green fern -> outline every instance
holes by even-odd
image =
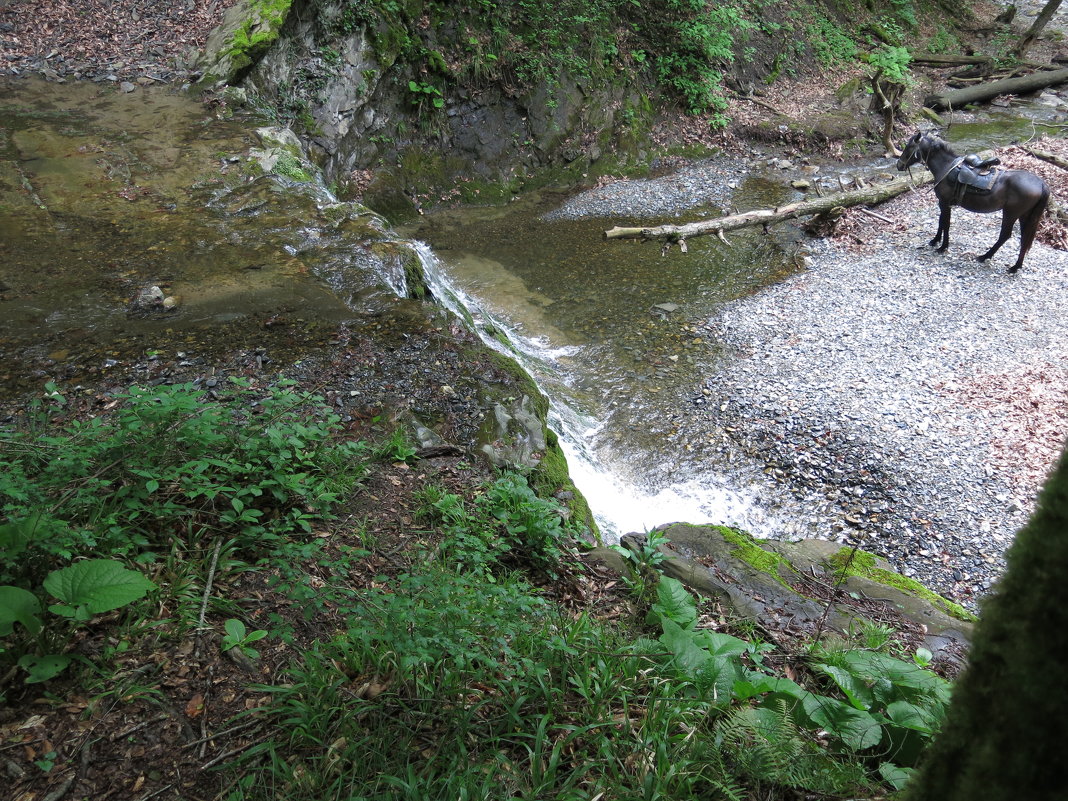
[[[723,718],[716,726],[717,742],[729,757],[734,775],[748,786],[759,792],[781,787],[832,795],[846,795],[867,785],[864,767],[859,763],[837,760],[804,737],[792,719],[785,701],[770,707],[742,707]]]

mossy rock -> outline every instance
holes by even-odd
[[[872,127],[869,115],[850,111],[843,110],[820,115],[811,124],[811,137],[817,142],[842,142],[863,140],[871,135]]]
[[[823,627],[847,634],[853,622],[862,615],[850,599],[881,602],[889,612],[926,627],[926,646],[934,653],[946,653],[953,658],[970,642],[974,616],[919,584],[891,570],[887,564],[874,555],[819,540],[806,540],[796,543],[758,540],[742,530],[720,526],[677,523],[658,527],[670,543],[665,549],[664,571],[703,595],[717,599],[737,614],[773,627],[786,617],[798,628],[811,627],[821,619]],[[829,602],[821,598],[810,598],[792,587],[800,577],[812,578],[841,590],[843,600]],[[631,534],[620,539],[623,545],[639,546],[633,541],[644,536]]]
[[[657,528],[671,541],[666,553],[671,557],[663,564],[666,572],[706,596],[718,599],[745,618],[762,621],[781,616],[789,616],[801,622],[813,623],[823,616],[824,606],[795,592],[785,581],[793,571],[787,560],[761,547],[757,541],[745,532],[722,526],[675,523]],[[625,546],[630,538],[642,535],[628,535],[620,540]]]
[[[603,543],[601,533],[587,501],[571,479],[566,458],[554,434],[548,430],[546,450],[533,476],[533,485],[540,496],[551,496],[568,509],[572,520],[589,531],[591,545]]]
[[[836,579],[847,579],[862,578],[880,586],[893,589],[907,596],[927,602],[951,617],[966,623],[974,623],[978,618],[957,604],[948,600],[930,590],[919,582],[893,571],[883,559],[865,551],[848,548],[840,548],[825,561],[832,568]],[[880,593],[885,597],[888,593]]]
[[[226,85],[237,82],[248,72],[278,38],[279,32],[288,15],[292,0],[240,0],[226,12],[220,24],[211,33],[196,64],[202,75],[197,88]]]

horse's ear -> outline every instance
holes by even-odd
[[[920,141],[923,135],[922,131],[916,131],[916,133],[911,137],[910,142],[916,142]]]

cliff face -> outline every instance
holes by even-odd
[[[835,75],[854,78],[842,91],[839,108],[808,109],[801,134],[789,141],[874,141],[879,122],[868,112],[864,81],[855,68],[876,52],[906,53],[901,44],[952,47],[956,39],[937,18],[940,37],[924,35],[912,3],[895,4],[890,13],[868,1],[861,6],[835,0],[781,3],[753,0],[724,4],[692,0],[639,4],[615,0],[562,0],[552,3],[477,0],[240,0],[211,42],[201,63],[204,87],[235,84],[299,134],[326,175],[342,192],[351,181],[371,206],[395,219],[415,210],[422,197],[487,202],[550,182],[567,183],[648,162],[656,122],[687,119],[706,133],[726,123],[727,97],[749,98],[771,84],[816,82],[836,90]],[[782,139],[783,115],[758,100],[752,106],[772,110],[758,137]]]
[[[462,176],[508,192],[529,184],[529,175],[556,168],[586,169],[609,151],[622,159],[637,152],[652,115],[646,87],[630,81],[610,81],[594,70],[581,75],[565,69],[546,80],[482,79],[472,66],[481,56],[472,50],[464,64],[458,63],[463,50],[477,45],[464,8],[451,17],[432,3],[410,2],[387,15],[367,9],[361,17],[347,0],[295,0],[275,38],[249,59],[237,44],[243,31],[258,30],[256,0],[243,0],[217,35],[202,62],[206,85],[238,84],[300,133],[329,179],[342,185],[354,170],[373,169],[378,177],[370,192],[388,212],[399,210],[423,189],[446,187]],[[483,52],[484,64],[492,64],[496,56]]]

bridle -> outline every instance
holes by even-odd
[[[913,148],[907,168],[911,177],[911,166],[918,163],[922,163],[925,168],[930,170],[929,159],[931,148],[929,141],[926,152],[919,146],[927,137],[921,137],[914,142],[910,142],[906,148],[906,152]],[[953,171],[957,167],[964,161],[964,156],[956,157],[941,177],[937,177],[932,185],[932,189],[936,189],[940,183],[948,177]]]

